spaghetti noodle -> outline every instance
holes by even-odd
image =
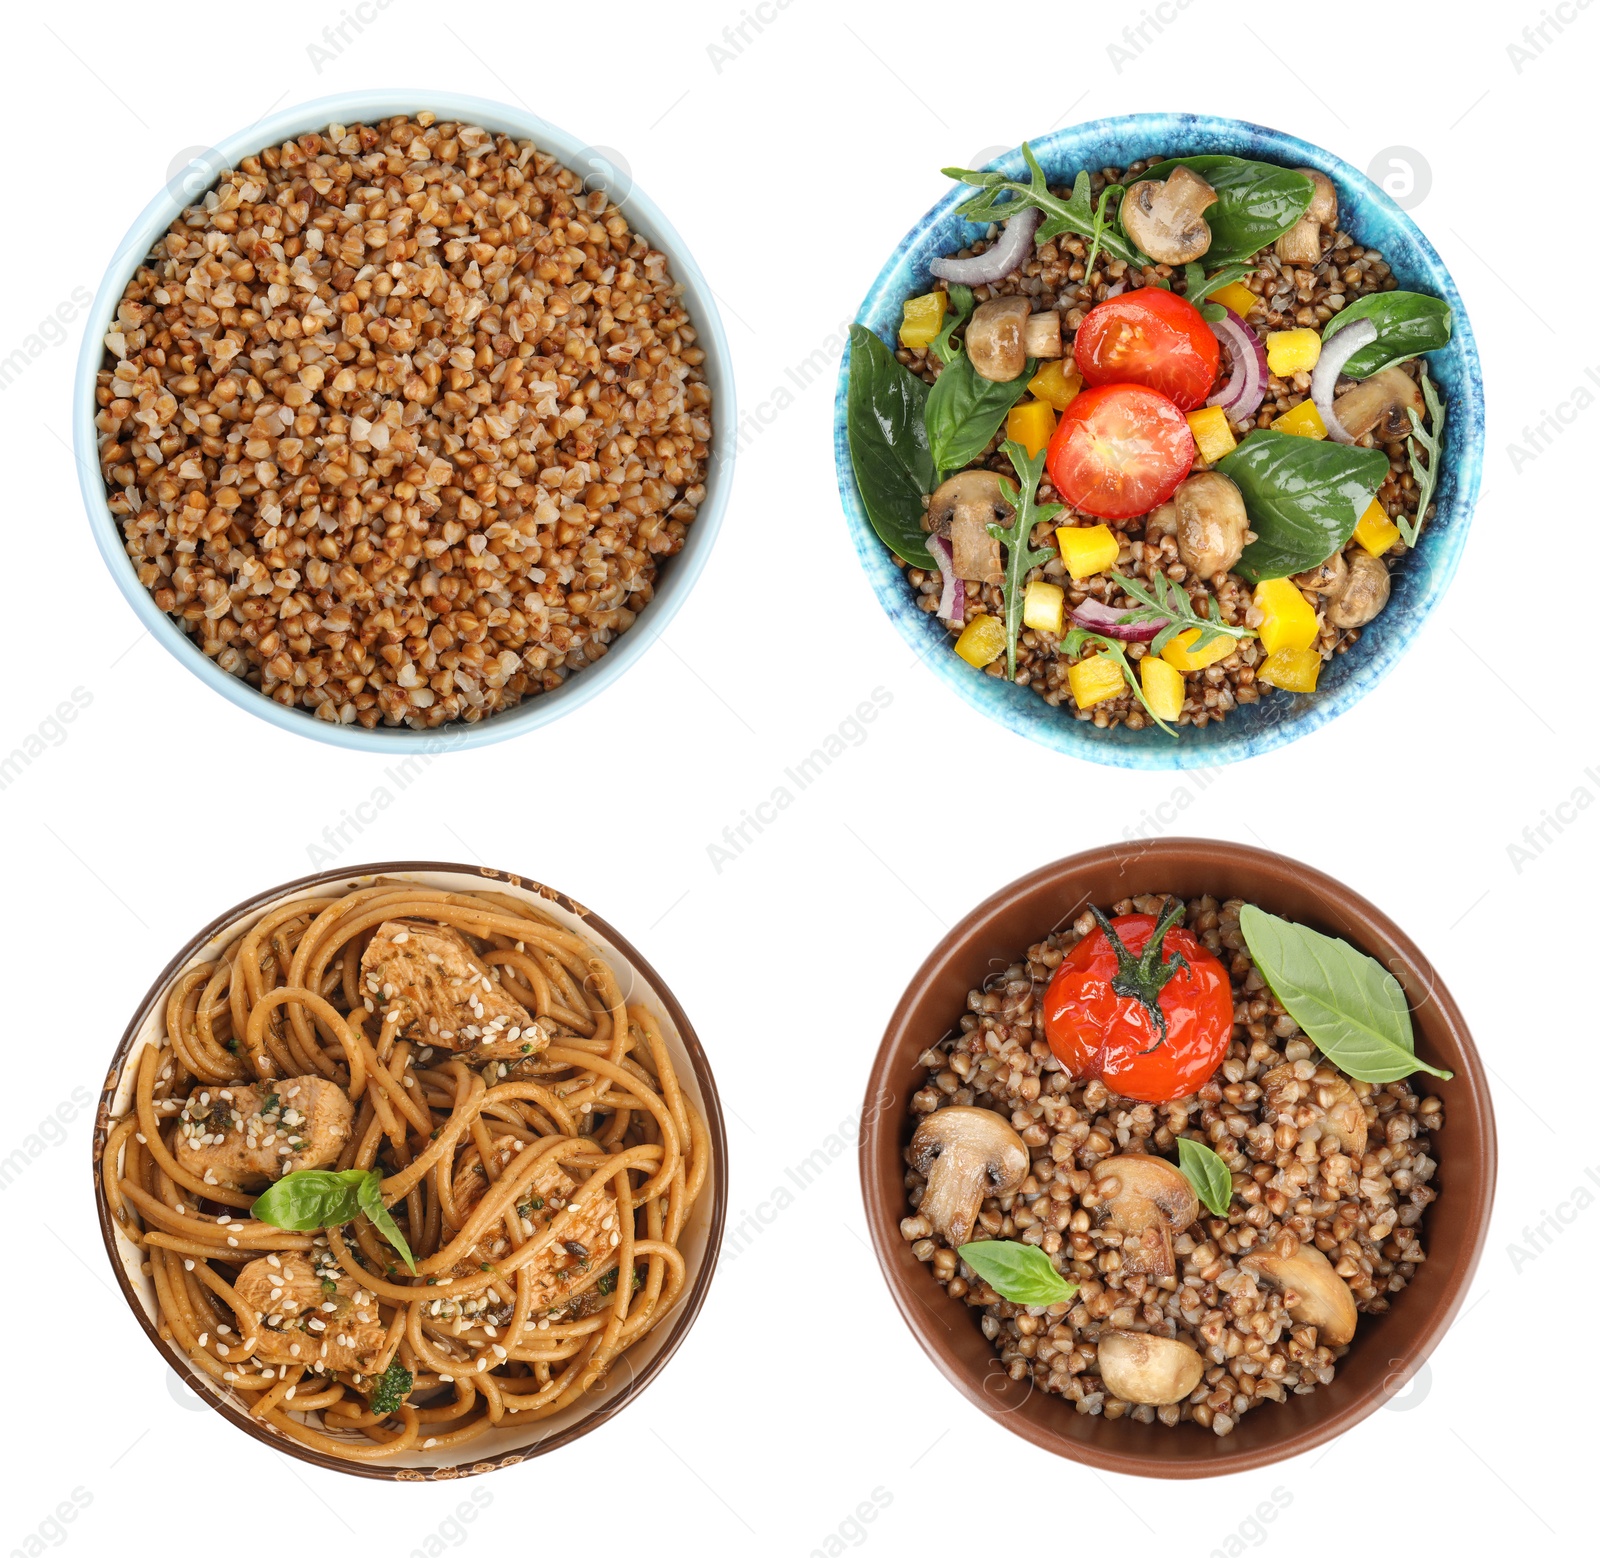
[[[132,1107],[110,1125],[100,1164],[106,1200],[119,1230],[143,1249],[155,1290],[158,1330],[202,1372],[236,1392],[256,1419],[305,1446],[342,1459],[370,1461],[458,1447],[498,1425],[548,1418],[574,1404],[669,1313],[684,1291],[687,1271],[679,1240],[709,1173],[709,1137],[648,1010],[625,1000],[611,968],[590,944],[524,902],[493,892],[456,892],[383,879],[343,893],[327,889],[271,907],[213,960],[183,971],[167,995],[164,1040],[135,1053]],[[250,1215],[259,1192],[303,1169],[379,1172],[382,1198],[416,1269],[363,1213],[340,1226],[294,1232]]]

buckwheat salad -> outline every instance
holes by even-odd
[[[1422,1214],[1437,1197],[1432,1135],[1443,1124],[1442,1100],[1407,1080],[1416,1071],[1451,1078],[1417,1057],[1406,998],[1390,972],[1354,947],[1240,901],[1150,894],[1087,910],[970,995],[958,1028],[920,1057],[928,1075],[910,1103],[914,1131],[905,1152],[908,1211],[900,1231],[940,1284],[970,1307],[1010,1377],[1072,1401],[1079,1413],[1231,1433],[1244,1412],[1328,1385],[1357,1330],[1389,1310],[1424,1260]]]
[[[907,298],[893,349],[863,325],[852,327],[847,426],[856,485],[872,528],[894,556],[920,609],[945,624],[955,655],[1100,728],[1201,727],[1269,694],[1313,695],[1322,666],[1375,623],[1430,511],[1444,453],[1445,407],[1423,359],[1451,339],[1451,308],[1441,299],[1401,290],[1384,257],[1342,228],[1336,186],[1323,174],[1219,154],[1147,159],[1052,186],[1026,143],[1027,177],[946,168],[976,192],[957,210],[987,231],[971,248],[932,262],[929,290]]]
[[[652,597],[659,565],[677,552],[704,496],[711,423],[702,349],[667,262],[605,196],[531,143],[422,112],[370,124],[332,125],[246,157],[176,219],[129,280],[109,331],[97,390],[101,472],[138,579],[208,657],[276,701],[340,725],[427,727],[477,720],[552,688],[601,657]]]

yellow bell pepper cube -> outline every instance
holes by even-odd
[[[1381,503],[1375,497],[1358,521],[1352,536],[1374,557],[1382,557],[1401,537],[1401,532],[1388,516]]]
[[[1024,624],[1031,629],[1045,631],[1059,637],[1062,633],[1064,617],[1064,589],[1060,586],[1039,580],[1028,583],[1024,597],[1023,616]]]
[[[1146,701],[1157,718],[1169,722],[1177,720],[1181,714],[1185,695],[1184,676],[1166,660],[1160,657],[1147,654],[1140,662],[1141,687]]]
[[[1200,455],[1209,464],[1214,464],[1238,446],[1225,413],[1221,408],[1208,406],[1187,413],[1187,420]]]
[[[1006,648],[1006,628],[1000,619],[990,615],[980,615],[966,626],[954,646],[957,654],[975,668],[982,669],[996,659]]]
[[[1073,580],[1080,581],[1114,566],[1118,559],[1120,542],[1104,523],[1085,527],[1059,527],[1056,533],[1062,558]]]
[[[1268,656],[1256,673],[1256,680],[1287,691],[1306,693],[1315,691],[1322,657],[1313,649],[1294,650],[1282,649]]]
[[[1203,669],[1225,658],[1234,651],[1236,644],[1231,637],[1221,636],[1193,655],[1189,651],[1200,637],[1201,629],[1193,628],[1175,636],[1161,651],[1161,658],[1178,671],[1184,673]]]
[[[1121,668],[1110,655],[1094,655],[1068,667],[1069,688],[1079,708],[1086,709],[1097,703],[1119,695],[1127,688]]]
[[[936,338],[941,330],[947,302],[947,292],[936,291],[928,294],[907,299],[904,308],[903,321],[899,331],[900,344],[909,349],[926,349]]]
[[[1258,297],[1241,282],[1235,281],[1208,294],[1206,301],[1213,301],[1230,309],[1242,318],[1248,318],[1251,311],[1259,301]]]
[[[1280,416],[1270,424],[1272,428],[1286,434],[1322,439],[1327,437],[1327,428],[1313,400],[1307,399]]]
[[[1320,355],[1321,336],[1315,329],[1298,328],[1293,330],[1268,332],[1265,338],[1268,366],[1271,373],[1281,378],[1300,372],[1309,372],[1315,365]]]
[[[1298,651],[1309,649],[1316,639],[1318,632],[1317,614],[1299,588],[1287,579],[1261,580],[1255,590],[1253,600],[1264,619],[1258,630],[1260,640],[1269,657],[1281,650]]]
[[[1031,459],[1050,443],[1056,424],[1056,413],[1048,403],[1042,400],[1029,400],[1013,406],[1008,412],[1006,422],[1006,436],[1023,446]]]
[[[1060,358],[1046,361],[1029,381],[1027,387],[1030,393],[1059,412],[1067,407],[1082,388],[1082,378],[1078,373],[1066,374]]]

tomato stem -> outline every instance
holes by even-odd
[[[1141,955],[1136,958],[1124,944],[1109,918],[1097,907],[1091,904],[1090,911],[1105,934],[1118,963],[1118,971],[1111,981],[1113,992],[1140,1003],[1158,1034],[1156,1042],[1141,1054],[1152,1053],[1164,1043],[1168,1033],[1166,1017],[1159,1004],[1159,996],[1166,985],[1179,970],[1188,970],[1189,964],[1180,952],[1163,960],[1162,948],[1166,934],[1184,915],[1182,900],[1172,900],[1165,908]]]

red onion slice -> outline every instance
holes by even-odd
[[[929,535],[926,544],[938,567],[942,580],[942,589],[937,614],[946,624],[959,629],[964,625],[965,598],[965,582],[955,574],[953,566],[953,550],[947,538],[936,535]]]
[[[1144,617],[1134,621],[1127,620],[1137,608],[1114,608],[1091,597],[1072,610],[1071,617],[1077,625],[1096,633],[1130,642],[1150,642],[1172,620],[1165,617]]]
[[[1321,415],[1329,436],[1339,443],[1349,445],[1356,442],[1338,420],[1333,409],[1333,390],[1339,375],[1350,358],[1377,338],[1377,330],[1371,318],[1362,318],[1344,327],[1323,343],[1318,360],[1312,372],[1310,389],[1311,397]]]
[[[1220,407],[1233,420],[1239,421],[1254,414],[1264,398],[1268,373],[1266,352],[1258,336],[1238,314],[1223,305],[1224,319],[1211,322],[1211,329],[1229,349],[1232,373],[1226,385],[1207,400],[1206,405]]]
[[[938,258],[931,263],[930,270],[934,277],[969,286],[991,284],[1004,278],[1020,265],[1031,249],[1034,234],[1042,217],[1042,212],[1036,208],[1027,208],[1008,219],[998,240],[983,254],[967,258]]]

